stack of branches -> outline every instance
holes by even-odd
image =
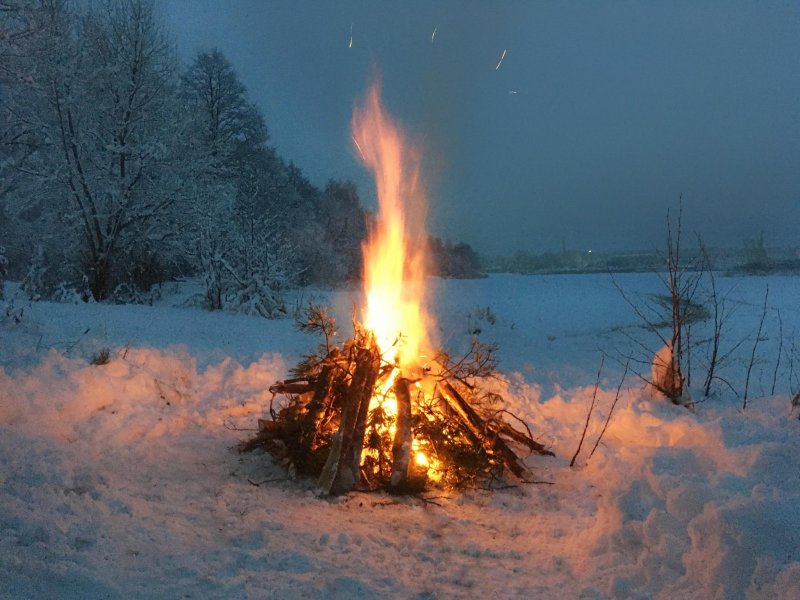
[[[240,445],[241,452],[263,448],[296,473],[316,478],[321,494],[339,495],[355,489],[415,493],[434,485],[447,488],[487,486],[504,481],[508,473],[525,482],[533,479],[521,456],[522,452],[554,455],[535,439],[523,421],[502,407],[503,399],[498,395],[481,389],[480,381],[495,374],[494,348],[474,340],[468,354],[456,361],[443,352],[414,376],[400,371],[398,366],[385,360],[371,333],[354,322],[354,337],[339,345],[332,344],[336,323],[322,307],[312,306],[300,329],[321,334],[325,339],[317,351],[303,360],[291,373],[292,377],[271,386],[270,419],[261,419],[256,436]]]

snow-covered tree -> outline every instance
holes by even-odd
[[[187,145],[191,150],[195,173],[192,214],[196,233],[198,266],[205,281],[208,306],[214,310],[226,303],[233,309],[274,317],[284,311],[280,291],[294,280],[295,262],[291,243],[285,234],[288,200],[296,196],[283,161],[268,144],[269,135],[261,113],[247,101],[245,89],[229,62],[219,50],[198,54],[181,79],[181,95],[186,111],[194,115],[193,123],[186,131]]]
[[[95,299],[107,298],[117,283],[125,278],[132,250],[144,240],[165,239],[169,228],[162,220],[180,196],[181,183],[177,167],[177,146],[174,140],[179,111],[173,87],[176,76],[176,62],[169,41],[156,24],[151,3],[146,0],[110,0],[99,10],[72,12],[61,3],[53,1],[43,25],[45,29],[27,85],[18,90],[13,107],[20,120],[28,123],[27,138],[41,140],[36,150],[35,165],[27,170],[38,193],[25,193],[41,218],[60,218],[62,228],[73,236],[59,242],[79,249],[69,258],[76,262],[78,278],[86,277]]]
[[[224,184],[213,185],[199,178],[202,184],[193,186],[194,202],[191,214],[192,222],[187,229],[196,245],[192,253],[196,260],[199,273],[202,277],[206,287],[206,307],[211,310],[219,310],[223,308],[224,291],[227,285],[227,268],[234,237],[234,229],[232,203],[232,194]]]
[[[30,236],[30,231],[15,222],[16,201],[20,191],[20,185],[31,158],[42,143],[42,136],[37,134],[35,121],[29,121],[16,111],[16,103],[26,105],[30,99],[29,88],[45,33],[48,14],[61,3],[56,0],[0,0],[0,236],[6,243],[7,251],[17,265],[24,263],[25,257],[23,247]]]
[[[240,312],[271,318],[283,316],[287,313],[284,290],[296,281],[296,264],[292,245],[281,234],[275,217],[262,217],[249,222],[240,222],[236,230],[236,236],[233,250],[227,263],[230,299],[229,304],[232,309]]]
[[[130,298],[157,282],[179,273],[197,272],[207,280],[209,305],[218,308],[245,289],[262,289],[270,297],[290,283],[334,283],[357,276],[364,219],[353,184],[334,184],[323,195],[292,162],[287,164],[270,144],[263,115],[247,98],[245,89],[228,60],[218,50],[200,53],[180,77],[171,44],[156,22],[151,0],[104,0],[97,4],[62,0],[0,0],[0,234],[21,277],[30,263],[29,289],[33,296],[53,295],[63,281],[66,289],[89,290],[95,299]]]
[[[475,278],[481,276],[480,267],[480,260],[477,254],[470,245],[463,242],[453,244],[435,237],[430,237],[428,243],[430,266],[430,272],[441,277],[464,278]]]
[[[199,53],[181,78],[181,93],[186,108],[194,117],[189,133],[196,149],[207,159],[204,169],[221,179],[236,178],[236,167],[248,161],[252,153],[263,150],[268,140],[268,134],[263,118],[257,108],[247,101],[245,88],[230,63],[218,49]]]
[[[45,296],[49,295],[47,288],[47,273],[48,269],[45,257],[44,247],[39,243],[36,248],[33,256],[28,266],[28,269],[22,282],[22,288],[30,300],[38,300]]]
[[[314,241],[306,250],[305,262],[307,266],[304,274],[308,282],[331,284],[359,280],[362,266],[361,247],[366,235],[366,215],[361,205],[355,185],[351,182],[341,182],[334,180],[329,180],[318,201],[313,222],[307,224],[306,238]],[[309,234],[307,230],[317,230],[318,234]]]
[[[35,13],[33,3],[16,0],[0,0],[0,238],[6,242],[13,241],[17,232],[12,225],[6,205],[9,193],[15,188],[18,174],[18,166],[23,162],[27,152],[24,143],[24,129],[13,119],[9,99],[9,90],[21,77],[21,57],[27,54],[37,28],[34,17]],[[0,244],[0,299],[2,299],[5,279],[8,275],[9,262],[5,247]]]

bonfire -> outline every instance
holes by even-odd
[[[259,434],[242,445],[243,451],[263,447],[300,474],[316,477],[322,494],[338,495],[356,489],[383,490],[401,493],[420,492],[430,486],[459,487],[503,480],[508,473],[526,482],[533,479],[520,454],[527,453],[553,454],[535,440],[525,423],[503,408],[501,396],[484,390],[480,383],[495,372],[494,348],[474,340],[470,352],[456,361],[443,351],[436,351],[431,317],[426,310],[425,203],[419,185],[419,155],[380,103],[380,86],[371,87],[364,107],[353,112],[353,142],[364,164],[374,173],[380,208],[363,249],[365,310],[362,321],[353,318],[354,337],[341,344],[333,344],[336,322],[319,306],[311,307],[301,327],[325,338],[318,351],[301,361],[290,378],[271,386],[270,419],[259,420]],[[274,397],[282,397],[276,409]]]

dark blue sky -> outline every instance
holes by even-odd
[[[737,246],[763,232],[768,245],[800,245],[800,2],[479,2],[467,0],[388,2],[378,0],[323,2],[296,0],[159,0],[158,5],[185,61],[202,49],[220,48],[233,64],[253,100],[263,110],[275,146],[320,186],[330,177],[354,179],[366,204],[374,204],[374,190],[353,149],[349,129],[353,105],[361,102],[374,66],[382,74],[385,105],[423,145],[430,207],[429,228],[437,235],[470,243],[484,253],[560,250],[563,240],[570,249],[648,249],[663,243],[666,211],[683,194],[685,230],[699,233],[711,245]],[[495,67],[504,49],[508,51],[499,71]]]

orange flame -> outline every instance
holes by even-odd
[[[424,312],[425,294],[425,250],[427,242],[424,226],[426,211],[424,197],[419,188],[419,152],[409,144],[400,128],[383,109],[380,98],[380,85],[375,82],[368,91],[364,106],[355,110],[352,121],[353,139],[363,163],[374,173],[378,198],[378,212],[363,248],[366,307],[364,323],[375,335],[379,347],[387,360],[397,363],[401,368],[418,366],[420,355],[431,347],[429,316]]]

